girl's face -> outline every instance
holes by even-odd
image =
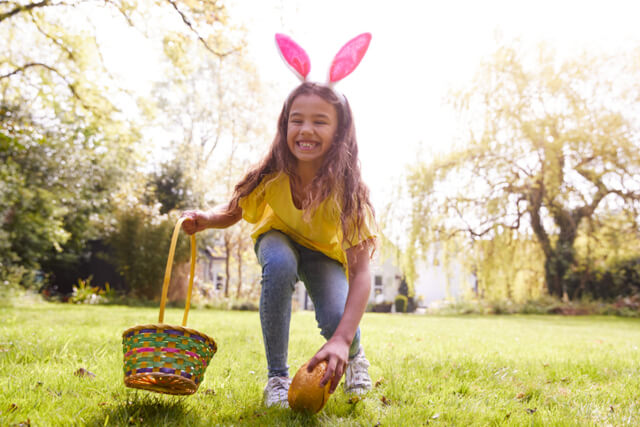
[[[288,119],[287,134],[287,144],[290,151],[298,161],[298,166],[309,166],[316,170],[320,168],[325,156],[331,145],[335,136],[338,124],[337,113],[335,107],[316,94],[304,94],[296,97],[291,106]]]

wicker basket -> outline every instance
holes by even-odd
[[[180,218],[174,229],[164,279],[158,324],[140,325],[127,329],[123,334],[124,372],[124,382],[127,387],[138,388],[160,393],[179,395],[189,395],[195,393],[203,380],[206,368],[217,350],[216,342],[208,335],[186,327],[194,278],[196,252],[195,235],[191,235],[191,264],[189,284],[182,326],[163,324],[164,311],[177,239],[184,218]]]

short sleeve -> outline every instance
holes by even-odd
[[[363,222],[359,228],[355,226],[355,221],[352,221],[350,229],[354,231],[350,231],[348,235],[343,237],[343,249],[346,250],[363,242],[369,240],[374,239],[378,237],[378,229],[374,214],[368,206],[365,206],[365,213]]]
[[[238,203],[242,210],[242,215],[243,219],[250,223],[255,224],[262,218],[266,206],[265,189],[264,180],[248,195],[240,199]]]

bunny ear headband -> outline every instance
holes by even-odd
[[[371,40],[371,33],[364,33],[357,36],[345,44],[334,57],[329,72],[327,86],[331,87],[354,71],[364,56]],[[275,39],[279,50],[284,60],[300,80],[305,82],[311,67],[309,58],[305,50],[301,47],[289,37],[283,34],[276,34]]]

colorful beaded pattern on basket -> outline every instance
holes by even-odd
[[[197,333],[197,331],[168,325],[146,325],[127,331],[123,335],[124,369],[125,377],[135,374],[156,372],[161,373],[178,375],[191,380],[197,385],[202,381],[207,366],[217,349],[214,341],[210,338]]]

